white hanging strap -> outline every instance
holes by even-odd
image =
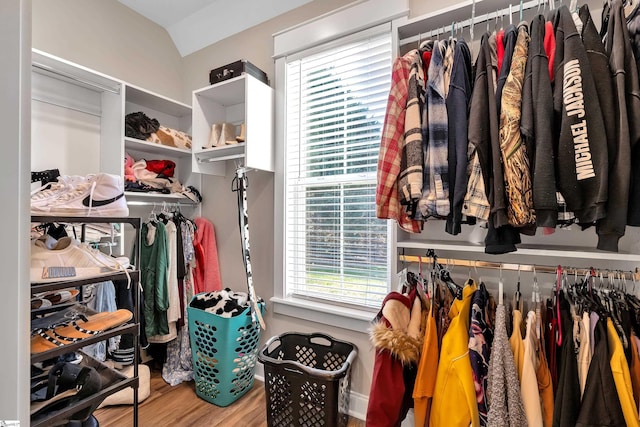
[[[267,329],[259,306],[257,300],[252,278],[252,272],[249,248],[250,248],[249,241],[247,194],[246,170],[241,167],[236,170],[236,184],[232,190],[237,191],[238,195],[239,222],[243,253],[243,259],[245,267],[249,297],[251,304],[251,311],[252,321],[255,323],[257,319],[263,329]]]

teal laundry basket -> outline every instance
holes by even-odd
[[[242,313],[234,317],[226,318],[194,307],[188,306],[188,320],[196,390],[196,394],[203,399],[218,406],[228,406],[242,396],[251,389],[254,383],[254,372],[257,359],[258,345],[260,337],[260,324],[252,322],[250,307],[246,308]],[[263,301],[259,304],[262,314],[265,309],[265,305]]]

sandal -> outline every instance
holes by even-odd
[[[34,354],[49,350],[61,346],[66,345],[86,339],[105,331],[122,325],[129,321],[133,316],[129,310],[124,309],[120,309],[114,312],[103,312],[87,317],[81,316],[79,320],[74,320],[69,324],[56,327],[52,329],[39,329],[35,331],[35,335],[31,339],[31,353]]]
[[[40,308],[50,307],[51,306],[60,304],[70,300],[76,297],[79,293],[79,291],[75,289],[71,290],[65,290],[44,294],[40,296],[37,296],[31,299],[31,308],[32,310]]]
[[[45,410],[49,412],[61,409],[100,391],[102,387],[102,380],[100,375],[94,368],[72,364],[67,362],[61,362],[52,367],[48,374],[48,378],[44,386],[38,383],[39,390],[32,389],[32,401],[30,409],[30,415],[38,414]],[[72,417],[87,418],[90,412],[86,413],[84,409]],[[46,390],[46,394],[42,393]]]

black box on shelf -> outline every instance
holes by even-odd
[[[210,70],[209,80],[211,84],[213,84],[236,77],[244,73],[246,73],[269,85],[267,74],[245,59],[241,59],[232,63]]]

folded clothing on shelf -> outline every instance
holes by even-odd
[[[32,192],[31,197],[31,215],[70,216],[124,217],[128,216],[129,212],[124,194],[124,184],[121,177],[111,174],[100,173],[84,176],[59,176],[57,182],[48,184]]]
[[[150,135],[158,130],[160,126],[158,120],[150,118],[142,112],[136,112],[125,115],[125,136],[142,140],[146,140]]]
[[[86,245],[68,236],[57,240],[53,245],[51,240],[36,239],[32,241],[31,250],[31,259],[30,280],[34,283],[38,283],[59,280],[64,277],[85,278],[120,272],[126,272],[130,261],[125,257],[112,257]],[[63,271],[72,272],[72,276],[62,274],[51,274],[58,267],[63,268]]]

